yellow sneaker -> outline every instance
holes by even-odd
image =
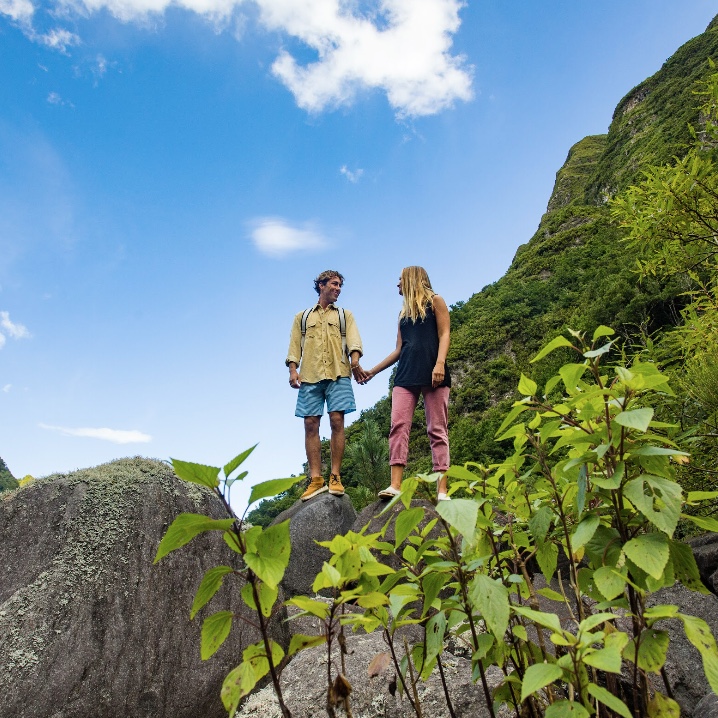
[[[330,474],[329,483],[329,493],[335,495],[339,496],[344,495],[345,491],[341,481],[340,475]]]
[[[300,497],[302,501],[306,501],[318,494],[327,491],[328,488],[325,484],[324,478],[321,475],[316,477],[313,477],[308,480],[306,490]]]

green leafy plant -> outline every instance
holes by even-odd
[[[196,593],[191,610],[191,618],[213,598],[228,575],[242,579],[241,599],[256,615],[262,640],[244,649],[241,663],[227,675],[222,687],[221,698],[231,718],[234,714],[241,700],[269,673],[283,716],[288,718],[292,716],[284,702],[279,681],[279,668],[285,657],[284,649],[269,637],[269,621],[280,606],[278,602],[279,585],[289,561],[290,551],[289,521],[268,528],[244,525],[244,518],[237,517],[230,506],[229,497],[232,484],[247,477],[247,472],[236,473],[254,447],[240,454],[221,468],[172,459],[175,474],[184,480],[210,488],[221,501],[228,515],[227,519],[213,519],[202,514],[184,513],[179,515],[169,527],[158,547],[155,563],[171,552],[184,546],[199,534],[209,531],[221,531],[228,546],[240,556],[240,567],[216,566],[207,571]],[[218,611],[204,619],[201,635],[201,656],[203,660],[210,658],[228,637],[234,619],[244,617],[229,611]],[[259,500],[288,490],[304,476],[262,482],[252,487],[249,506]]]

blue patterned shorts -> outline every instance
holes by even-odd
[[[356,411],[356,406],[350,377],[340,377],[335,380],[326,379],[316,383],[302,383],[299,388],[295,413],[296,417],[319,416],[323,415],[325,401],[328,412],[339,412],[350,413]]]

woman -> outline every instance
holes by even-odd
[[[437,500],[448,500],[446,472],[449,468],[448,415],[448,401],[451,382],[446,365],[446,358],[449,347],[450,325],[449,312],[445,301],[433,291],[428,275],[422,267],[412,266],[403,268],[398,286],[403,303],[399,318],[396,348],[392,353],[369,371],[367,381],[380,372],[399,361],[392,393],[391,429],[389,439],[391,474],[391,485],[379,493],[380,497],[389,498],[399,493],[404,469],[407,462],[409,438],[413,415],[419,396],[423,395],[433,462],[433,471],[444,474],[438,482]]]

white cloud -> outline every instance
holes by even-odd
[[[0,0],[0,13],[11,17],[13,20],[26,23],[31,19],[34,12],[34,7],[31,0]]]
[[[472,68],[463,56],[451,54],[452,40],[460,25],[459,13],[464,0],[372,0],[369,9],[357,0],[180,0],[55,0],[56,4],[85,14],[106,9],[122,21],[141,20],[164,12],[171,6],[190,10],[237,35],[246,32],[240,7],[251,3],[259,9],[259,21],[268,29],[289,35],[317,53],[318,60],[301,65],[287,49],[282,49],[272,66],[273,73],[294,95],[298,106],[310,112],[316,112],[352,102],[360,91],[375,90],[384,91],[399,118],[434,114],[448,108],[457,100],[468,101],[472,96]],[[48,34],[45,44],[63,51],[80,40],[69,31],[57,30]],[[32,13],[31,0],[0,0],[0,9],[13,7],[15,15]],[[234,27],[231,20],[238,17]]]
[[[308,225],[302,228],[289,225],[283,218],[258,218],[251,223],[252,228],[250,236],[256,248],[261,252],[271,257],[280,258],[295,251],[310,251],[321,250],[327,246],[327,242],[320,232]]]
[[[56,92],[53,91],[48,94],[47,101],[48,103],[59,106],[66,106],[74,108],[74,104],[70,101],[64,99]]]
[[[41,43],[52,49],[57,50],[63,54],[67,54],[67,48],[80,44],[80,38],[75,34],[67,30],[60,28],[55,28],[43,35],[37,35],[36,40]]]
[[[5,393],[9,393],[13,385],[8,383],[2,387],[2,391]]]
[[[339,169],[340,173],[346,177],[351,183],[357,183],[365,171],[359,167],[355,170],[349,170],[345,164]]]
[[[7,336],[13,339],[21,339],[31,337],[30,333],[24,325],[15,323],[10,320],[9,312],[5,311],[0,311],[0,349],[5,345]]]
[[[95,438],[118,444],[139,443],[149,443],[153,437],[138,430],[119,430],[107,428],[71,428],[48,425],[41,423],[37,426],[44,429],[54,431],[66,436]]]

